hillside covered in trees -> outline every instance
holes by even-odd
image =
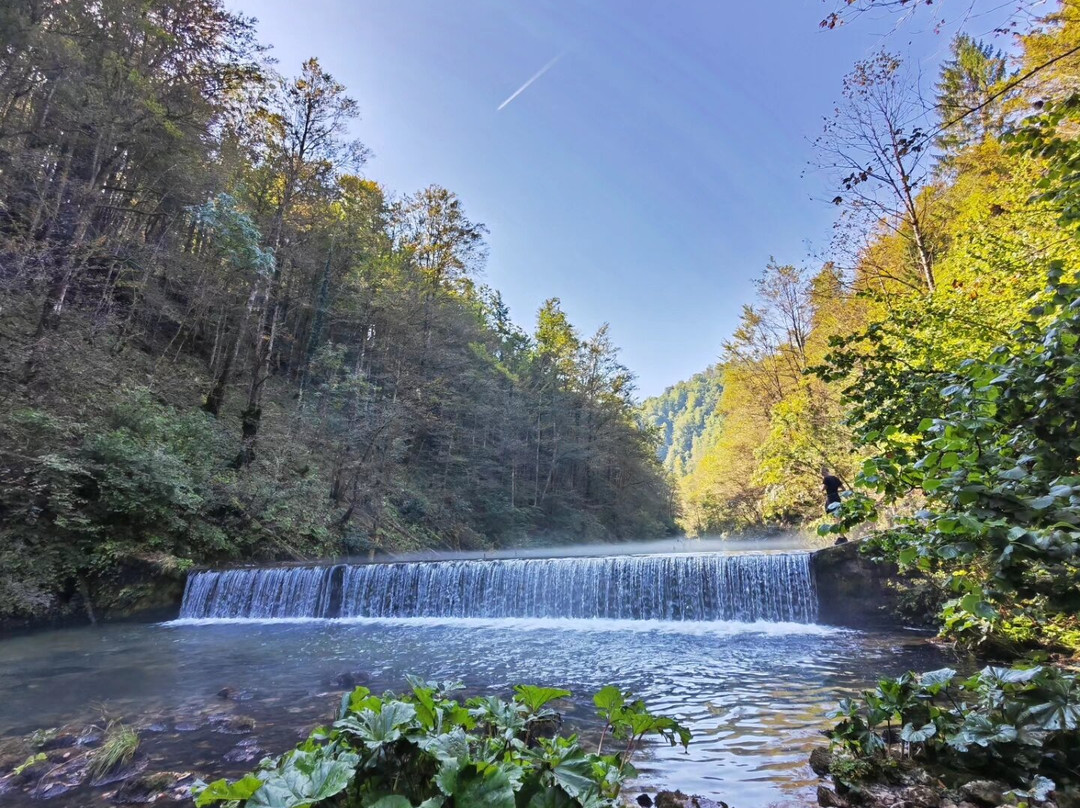
[[[694,426],[712,436],[682,467],[666,464],[679,478],[685,528],[700,532],[773,521],[797,521],[821,517],[820,474],[826,466],[850,485],[872,449],[852,429],[867,412],[854,381],[868,352],[888,352],[894,372],[937,374],[937,381],[1010,339],[1015,329],[1028,320],[1032,298],[1045,290],[1050,267],[1058,261],[1071,268],[1077,255],[1071,222],[1061,222],[1062,201],[1045,194],[1054,153],[1025,147],[1016,133],[1028,115],[1056,98],[1063,103],[1076,90],[1075,8],[1069,3],[1019,40],[1020,47],[1012,58],[989,44],[958,35],[935,85],[935,107],[924,109],[916,71],[897,55],[882,52],[857,65],[842,83],[840,103],[817,142],[818,170],[835,179],[838,219],[829,262],[817,269],[772,263],[759,275],[757,300],[744,306],[739,326],[722,347],[722,361],[708,372],[723,378],[723,394],[713,413]],[[925,401],[921,395],[904,401],[915,413]],[[649,412],[664,406],[667,396],[648,402]],[[1027,78],[1027,74],[1051,58],[1056,61]],[[838,342],[862,346],[837,353]]]
[[[707,437],[706,426],[715,432],[719,427],[720,419],[714,418],[723,388],[722,378],[718,369],[714,367],[666,389],[661,395],[644,400],[641,407],[642,417],[647,425],[658,430],[660,439],[659,458],[666,471],[678,478],[684,476]]]
[[[0,6],[0,617],[54,613],[68,605],[119,607],[141,598],[144,581],[201,563],[232,559],[297,558],[422,547],[478,548],[533,541],[614,539],[662,533],[672,528],[669,493],[648,432],[639,428],[630,376],[605,330],[583,336],[552,298],[540,309],[530,332],[513,324],[498,292],[482,284],[486,232],[452,191],[436,186],[397,196],[361,173],[368,151],[357,139],[357,101],[312,58],[290,77],[271,70],[249,20],[227,12],[220,0],[110,0],[93,4],[22,1]]]
[[[1080,293],[1077,282],[1080,143],[1076,136],[1080,107],[1080,4],[1069,0],[1015,36],[1013,53],[959,34],[937,78],[933,108],[926,108],[916,68],[883,51],[857,64],[842,84],[840,101],[818,142],[819,169],[834,179],[838,219],[829,262],[815,269],[771,263],[760,276],[756,302],[744,307],[738,328],[723,345],[721,401],[704,429],[715,433],[693,456],[679,481],[682,526],[693,534],[766,523],[816,522],[824,535],[871,535],[870,551],[922,576],[911,596],[922,608],[940,612],[944,635],[1008,655],[1035,648],[1075,655],[1080,649],[1077,597],[1080,511],[1077,420]],[[838,511],[824,515],[821,469],[830,468],[849,488]]]

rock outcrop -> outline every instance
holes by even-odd
[[[895,585],[900,579],[896,565],[875,562],[860,553],[861,542],[849,542],[815,551],[812,555],[812,568],[819,600],[819,619],[821,623],[857,627],[894,624],[900,621],[896,611],[898,592]]]

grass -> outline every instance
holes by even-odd
[[[140,741],[137,731],[128,725],[114,721],[110,721],[106,728],[103,742],[91,755],[89,771],[93,777],[99,778],[113,771],[120,766],[130,763],[138,748]]]

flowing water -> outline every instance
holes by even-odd
[[[724,800],[740,808],[776,804],[810,804],[816,781],[805,762],[834,701],[882,675],[941,666],[937,654],[909,632],[866,633],[817,625],[814,585],[805,553],[733,555],[687,554],[600,558],[398,563],[205,572],[191,576],[180,620],[164,624],[120,625],[34,634],[0,642],[0,734],[12,734],[64,723],[106,705],[110,715],[152,717],[145,747],[160,767],[187,767],[211,776],[234,775],[253,766],[237,739],[222,732],[219,712],[249,716],[256,721],[257,753],[282,751],[330,712],[343,685],[359,680],[375,690],[402,689],[407,672],[433,679],[461,679],[470,693],[508,692],[518,682],[565,686],[577,695],[566,707],[567,720],[586,734],[597,731],[590,710],[590,694],[610,682],[632,690],[656,710],[678,716],[695,734],[689,752],[651,745],[641,762],[641,789],[667,786]],[[230,687],[234,697],[225,702],[214,694]]]
[[[497,560],[474,560],[233,570],[190,575],[180,618],[327,618],[374,617],[619,619],[623,620],[781,622],[813,623],[818,610],[808,553],[734,555],[696,554]]]

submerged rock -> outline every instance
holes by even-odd
[[[689,796],[680,791],[662,791],[657,793],[654,804],[656,808],[730,808],[726,802],[719,802],[695,795]]]
[[[809,761],[810,766],[814,773],[821,777],[825,777],[830,773],[830,769],[833,761],[833,756],[827,747],[815,747],[810,754]]]
[[[223,754],[223,760],[232,763],[246,763],[251,762],[259,758],[262,754],[262,750],[257,747],[239,747],[239,746]]]
[[[142,757],[138,757],[129,764],[118,767],[95,778],[91,781],[91,785],[98,786],[108,786],[128,780],[141,774],[148,768],[148,760]]]
[[[27,766],[17,773],[13,771],[4,778],[12,787],[26,786],[34,783],[40,781],[49,770],[52,764],[45,760],[41,760],[33,763]]]
[[[37,747],[42,751],[49,751],[68,748],[79,744],[80,738],[70,734],[59,734],[51,737],[45,740]]]
[[[80,747],[89,748],[98,746],[102,741],[104,736],[102,732],[95,728],[89,728],[81,733],[76,740],[76,745]]]
[[[48,799],[63,795],[83,785],[87,780],[90,763],[88,755],[80,755],[58,765],[50,764],[37,775],[37,783],[30,794],[36,798]]]
[[[13,769],[23,763],[32,752],[32,748],[24,738],[9,738],[0,740],[0,771],[5,771]]]
[[[818,803],[823,808],[849,808],[850,804],[847,800],[832,789],[824,785],[819,785],[817,789],[816,795]]]
[[[247,701],[253,699],[255,695],[254,691],[243,689],[234,688],[230,686],[225,686],[215,694],[219,699],[235,701]]]
[[[141,804],[157,802],[164,797],[171,799],[170,791],[177,783],[180,777],[174,772],[155,772],[136,777],[123,783],[113,796],[113,801],[119,804]]]
[[[242,715],[220,714],[209,717],[209,723],[215,732],[229,734],[243,734],[251,732],[256,728],[256,719]]]
[[[561,713],[554,713],[540,718],[533,719],[529,725],[529,736],[531,745],[537,746],[539,738],[551,739],[557,736],[561,730],[563,723],[563,718]]]
[[[1007,786],[1001,783],[987,780],[973,780],[961,786],[960,790],[964,797],[978,804],[988,806],[997,806],[1002,804]]]
[[[355,670],[353,671],[348,671],[338,674],[331,682],[332,685],[345,689],[351,690],[359,686],[368,684],[371,680],[370,674],[362,670]]]

